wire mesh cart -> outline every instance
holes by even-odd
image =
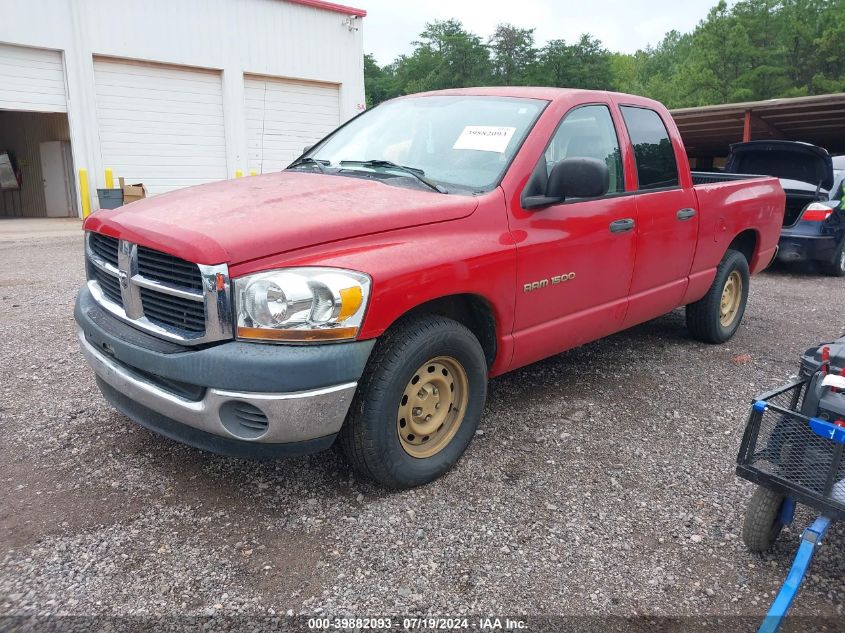
[[[802,358],[801,375],[799,379],[756,398],[751,408],[737,459],[737,475],[758,484],[748,506],[743,527],[743,540],[750,550],[761,552],[769,548],[785,526],[793,521],[796,502],[805,505],[819,512],[819,517],[803,532],[799,548],[787,577],[758,633],[773,633],[779,629],[831,522],[845,517],[845,368],[845,338],[832,344],[808,351]]]

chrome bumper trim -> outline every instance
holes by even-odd
[[[353,382],[307,391],[288,393],[233,392],[208,388],[202,400],[196,401],[187,400],[169,392],[104,354],[91,345],[80,329],[78,336],[82,351],[88,363],[102,380],[134,401],[164,416],[202,431],[227,438],[262,443],[283,443],[304,441],[337,433],[342,425],[358,383]],[[220,406],[233,401],[249,403],[262,411],[268,418],[268,428],[261,437],[253,438],[232,433],[224,425],[220,417]]]

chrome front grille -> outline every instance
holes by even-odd
[[[194,264],[165,253],[97,233],[88,232],[86,238],[86,251],[88,274],[88,286],[96,300],[108,311],[138,328],[163,338],[188,344],[196,344],[232,338],[232,325],[230,287],[227,266]]]
[[[118,256],[119,240],[115,238],[100,234],[90,233],[89,244],[92,251],[94,253],[102,259],[116,267],[118,264]]]
[[[92,278],[98,283],[103,294],[111,301],[118,305],[122,306],[122,298],[120,284],[117,277],[113,276],[109,273],[97,267],[92,267]]]
[[[164,283],[168,283],[180,287],[202,291],[202,279],[197,265],[164,253],[153,250],[142,246],[138,246],[138,272],[146,278],[155,280]]]
[[[194,301],[176,297],[142,287],[140,291],[141,301],[146,316],[153,321],[173,327],[193,332],[204,332],[205,328],[204,305]]]

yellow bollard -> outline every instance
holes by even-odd
[[[113,173],[111,168],[105,168],[105,189],[113,189],[114,187]]]
[[[243,173],[241,169],[237,169],[235,173],[235,178],[241,178],[243,175]]]
[[[253,169],[249,171],[250,176],[255,176],[257,175],[257,171]]]
[[[83,219],[87,218],[91,213],[91,209],[89,189],[89,185],[87,169],[80,169],[79,172],[80,194],[82,209],[82,215]]]

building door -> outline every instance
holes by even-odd
[[[170,66],[102,58],[94,60],[97,115],[103,167],[113,168],[115,177],[123,176],[128,184],[143,183],[150,195],[227,178],[226,149],[221,74],[217,72],[179,66]]]
[[[45,175],[42,171],[42,143],[49,141],[68,141],[70,137],[67,109],[66,82],[62,53],[55,50],[0,44],[0,151],[8,151],[14,158],[21,182],[20,191],[5,197],[5,205],[0,205],[0,215],[31,217],[59,216],[64,217],[75,215],[75,190],[72,181],[68,189],[56,180],[54,206],[49,209],[45,197]],[[66,166],[71,169],[72,162],[68,157]],[[60,154],[56,154],[56,159],[61,161]]]
[[[339,85],[268,78],[245,77],[245,101],[247,121],[248,156],[249,170],[264,173],[282,170],[303,152],[304,147],[314,144],[340,125]]]
[[[69,143],[61,141],[49,141],[40,144],[40,158],[46,213],[47,217],[70,217],[73,213],[73,186],[72,163]]]
[[[15,110],[33,112],[67,112],[64,71],[61,53],[57,51],[0,44],[0,110]]]

